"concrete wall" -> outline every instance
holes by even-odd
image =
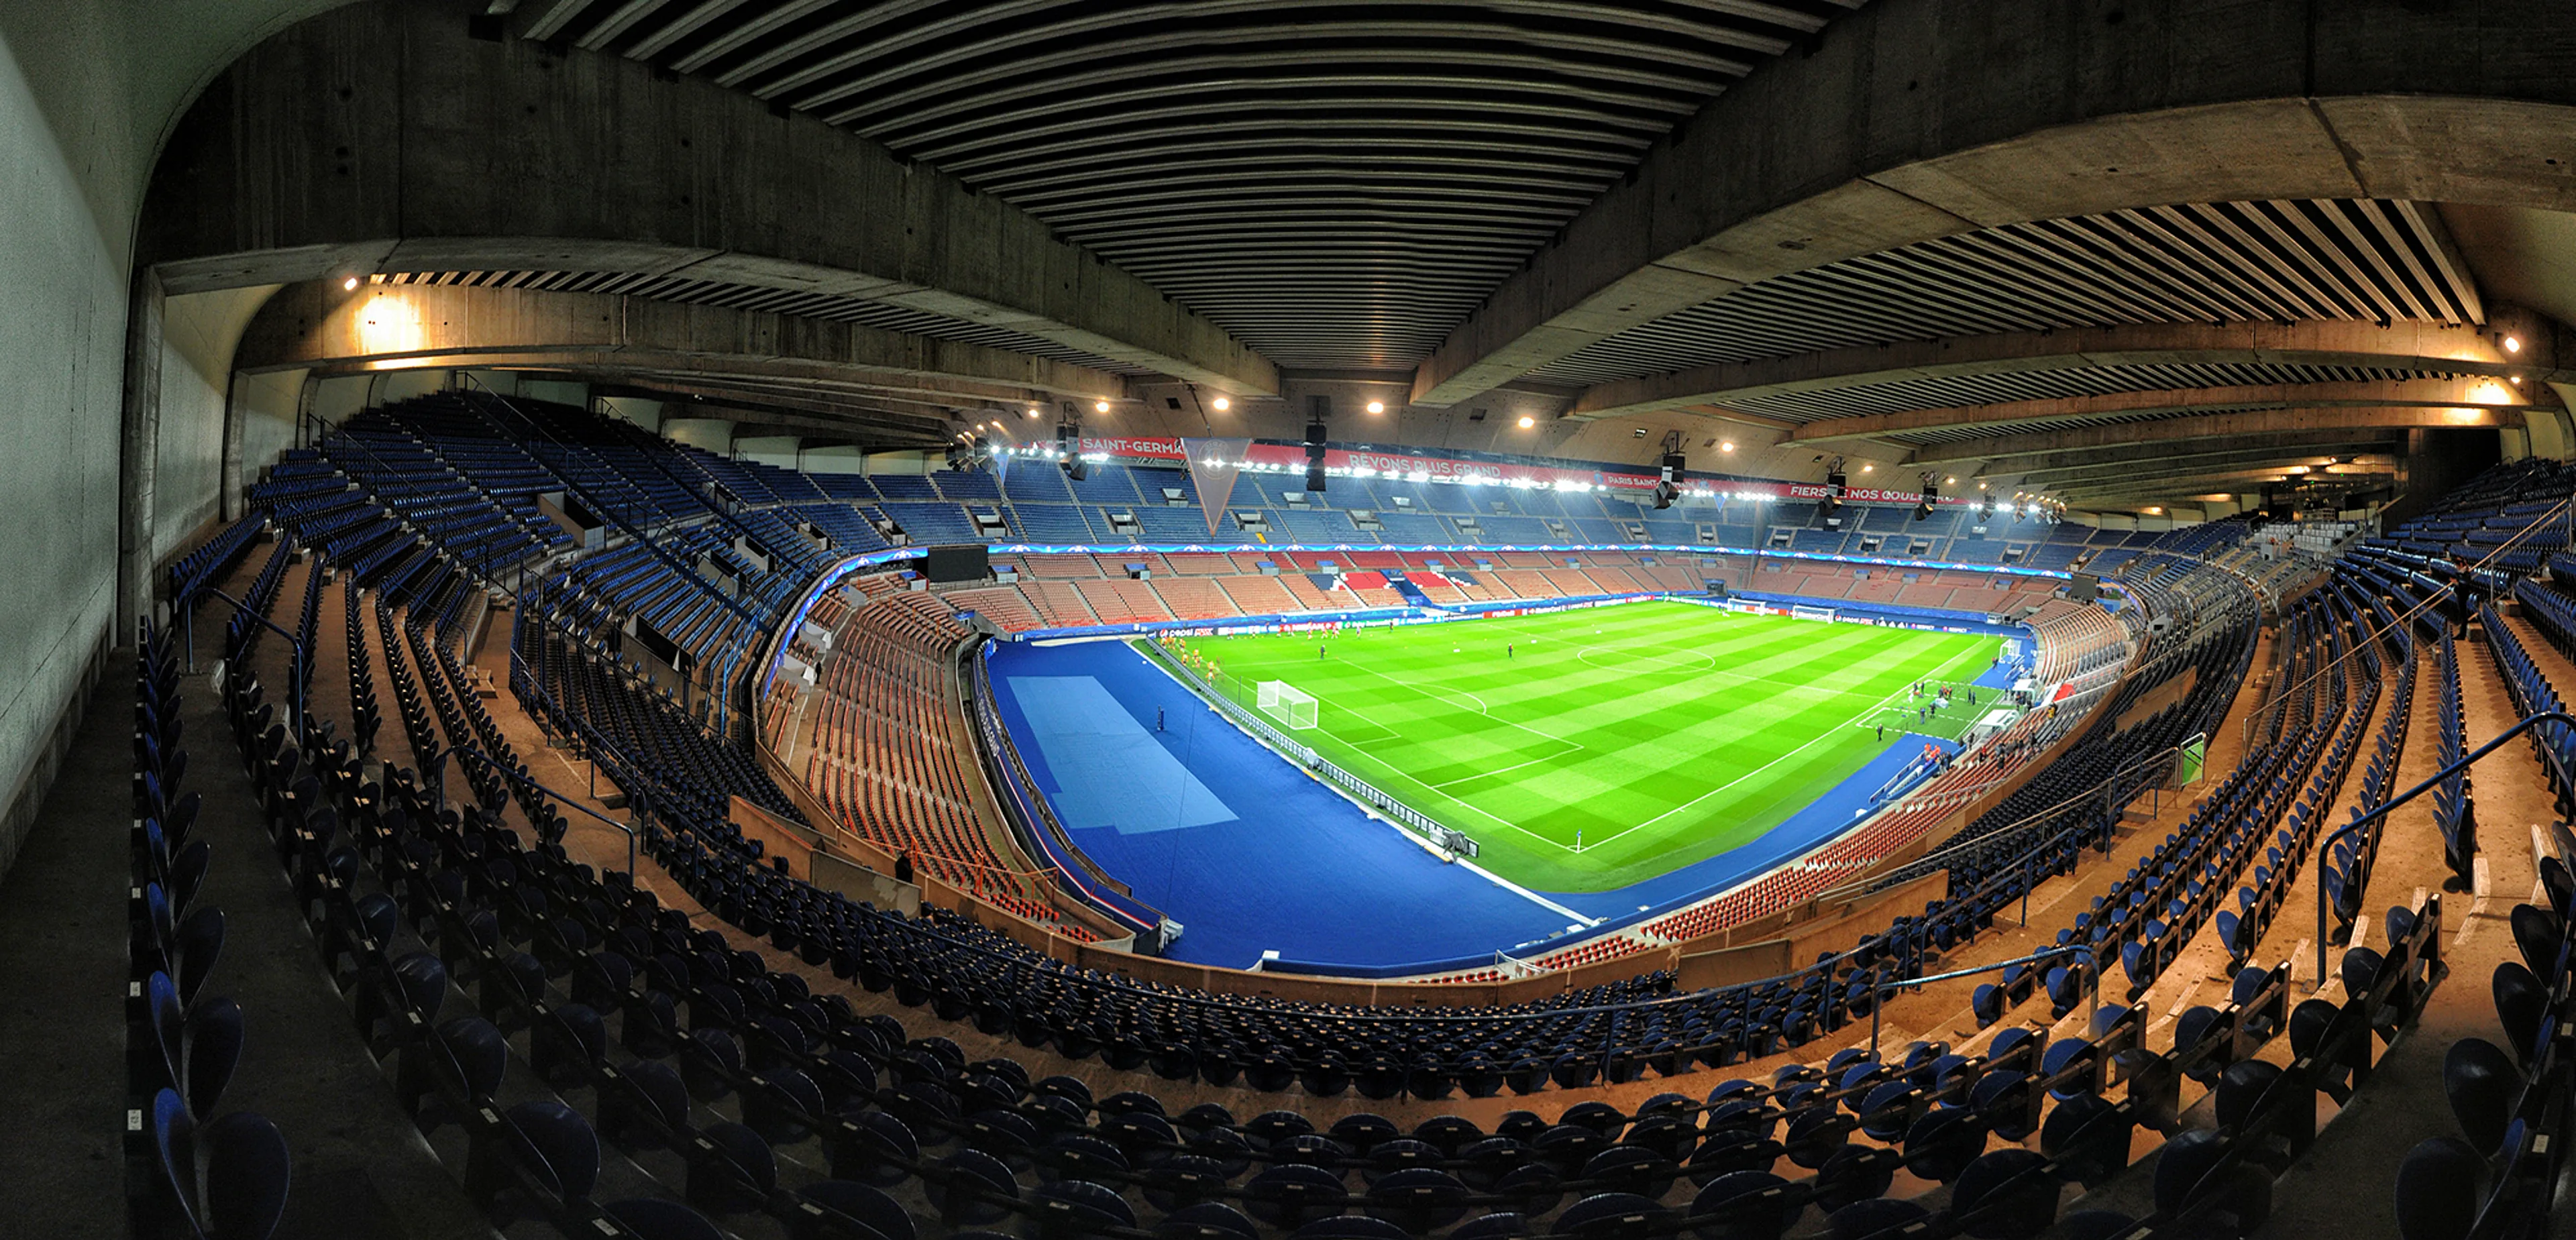
[[[121,513],[122,401],[133,236],[148,174],[165,134],[187,101],[224,65],[265,34],[329,6],[327,0],[220,0],[186,5],[96,0],[74,4],[0,3],[0,293],[0,443],[0,524],[18,535],[0,541],[0,635],[0,838],[0,871],[14,858],[68,737],[100,654],[116,635]],[[165,518],[147,502],[131,513],[138,566],[166,534],[196,514],[210,478],[204,463],[221,452],[189,424],[166,452],[184,470],[178,512]],[[137,473],[148,478],[165,451],[147,432],[130,445]],[[147,374],[168,359],[156,339],[137,368]]]
[[[14,795],[0,830],[0,868],[17,855],[49,748],[111,626],[117,580],[121,390],[127,285],[125,235],[98,215],[77,165],[95,156],[81,148],[78,118],[65,117],[73,133],[59,134],[21,63],[38,49],[20,49],[12,32],[0,27],[0,164],[10,171],[0,178],[0,306],[8,306],[8,328],[0,331],[0,442],[0,520],[19,535],[0,540],[0,631],[10,637],[0,644],[0,786]]]
[[[244,513],[247,488],[294,443],[297,408],[305,385],[306,371],[286,371],[240,377],[233,394],[235,425],[237,429],[235,476],[226,478],[225,518],[237,519]]]
[[[859,448],[847,444],[805,449],[800,455],[798,467],[806,472],[820,474],[859,474],[865,472],[865,456]]]
[[[229,365],[238,323],[229,312],[236,305],[264,300],[265,288],[254,288],[169,298],[165,304],[159,373],[160,423],[156,446],[154,533],[152,542],[155,559],[162,558],[219,512]]]
[[[725,456],[732,456],[733,422],[722,419],[690,418],[666,418],[661,425],[662,434],[674,441]]]
[[[802,440],[792,436],[739,437],[733,441],[733,455],[739,459],[791,470],[798,468],[798,450]]]
[[[664,405],[662,401],[636,397],[604,396],[599,399],[599,411],[606,416],[623,419],[645,429],[658,432],[662,429]]]

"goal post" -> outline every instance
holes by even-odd
[[[1814,621],[1833,621],[1837,614],[1836,609],[1824,607],[1800,606],[1792,606],[1791,615],[1795,618]]]
[[[1280,680],[1260,681],[1257,691],[1257,709],[1292,730],[1312,729],[1317,726],[1318,707],[1316,698]]]

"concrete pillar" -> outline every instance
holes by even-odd
[[[160,376],[166,296],[159,276],[149,268],[137,271],[133,280],[127,324],[121,445],[117,604],[112,641],[122,648],[135,638],[138,618],[148,613],[153,603],[155,492],[159,446]]]

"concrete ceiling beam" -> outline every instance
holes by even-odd
[[[139,248],[174,293],[386,271],[508,271],[616,273],[860,298],[1027,336],[1238,394],[1276,394],[1277,366],[1141,279],[1056,235],[1042,221],[873,142],[807,116],[774,114],[760,99],[696,78],[670,78],[627,58],[527,40],[480,41],[439,5],[364,4],[340,8],[275,34],[232,64],[180,120],[153,179]]]
[[[2526,384],[2576,379],[2558,366],[2558,332],[2543,318],[2520,307],[2490,305],[2488,328],[2453,327],[2426,322],[2179,323],[2009,333],[1852,347],[1691,369],[1596,385],[1579,395],[1567,416],[1600,418],[1691,405],[1727,407],[1763,398],[1869,388],[1904,382],[2131,366],[2236,364],[2374,368],[2482,377],[2502,382],[2521,374]],[[2507,335],[2524,346],[2517,352],[2503,347]]]
[[[1084,401],[1128,399],[1128,382],[1123,376],[1027,354],[843,323],[621,296],[458,286],[360,284],[354,292],[332,282],[308,282],[279,290],[254,317],[239,344],[234,368],[252,373],[333,364],[389,369],[431,365],[556,365],[603,373],[673,371],[869,390],[887,399],[925,406],[1018,406],[1060,398]]]
[[[2010,434],[1932,446],[1919,451],[1913,464],[1926,466],[1977,461],[1994,462],[2008,458],[2175,441],[2242,438],[2325,429],[2385,431],[2419,429],[2484,429],[2519,428],[2526,424],[2523,410],[2515,408],[2347,408],[2327,409],[2292,408],[2183,417],[2064,430]],[[2010,472],[2007,465],[1991,472]]]
[[[1761,281],[1915,243],[2000,225],[2178,203],[2301,198],[2368,198],[2576,209],[2576,166],[2534,158],[2534,150],[2576,148],[2576,85],[2542,58],[2425,55],[2457,41],[2456,15],[2436,6],[2374,11],[2370,22],[2321,22],[2269,5],[2128,7],[2119,26],[2073,19],[2055,0],[1926,0],[1871,6],[1838,18],[1804,54],[1772,61],[1704,107],[1522,265],[1416,370],[1415,403],[1452,404],[1622,332]],[[2576,44],[2576,6],[2540,6],[2517,14],[2516,42],[2536,48]]]
[[[1972,477],[2025,477],[2053,472],[2122,467],[2132,463],[2152,463],[2221,457],[2248,452],[2308,452],[2324,454],[2375,449],[2403,441],[2401,431],[2330,429],[2310,432],[2291,432],[2266,438],[2264,446],[2251,449],[2224,439],[2204,441],[2172,441],[2124,447],[2098,448],[2006,458],[1976,469]]]
[[[1795,442],[1821,443],[1970,427],[1998,430],[2079,418],[2181,416],[2200,410],[2311,409],[2558,405],[2558,396],[2546,383],[2513,383],[2480,376],[2241,386],[2125,392],[1967,406],[1919,409],[1815,421],[1798,426],[1789,436]]]

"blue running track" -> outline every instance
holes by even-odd
[[[1463,867],[1444,863],[1397,828],[1377,820],[1239,730],[1123,641],[1054,644],[1000,643],[990,657],[997,706],[1029,768],[1077,847],[1186,930],[1169,955],[1190,962],[1244,969],[1274,951],[1283,965],[1393,975],[1490,961],[1496,949],[1525,954],[1572,923],[1567,917]],[[1850,826],[1873,792],[1920,752],[1925,738],[1908,734],[1823,798],[1754,842],[1668,874],[1609,892],[1541,896],[1609,923],[1632,919],[1733,885],[1792,858]]]

